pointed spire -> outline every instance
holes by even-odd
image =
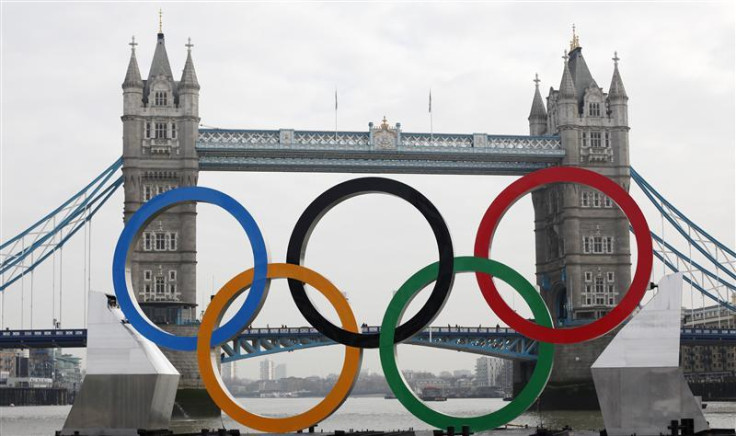
[[[164,76],[173,80],[173,77],[167,54],[165,46],[164,33],[158,33],[157,38],[157,42],[148,78],[149,83],[154,76]]]
[[[576,92],[575,87],[570,70],[568,63],[569,56],[566,50],[563,57],[564,61],[564,67],[563,74],[559,90],[560,98],[563,99],[567,98],[572,99],[576,99]]]
[[[135,54],[135,47],[137,44],[135,41],[135,36],[133,36],[131,41],[129,44],[131,47],[131,55],[125,78],[123,84],[123,88],[132,87],[138,87],[142,88],[143,84],[140,73]]]
[[[191,42],[191,38],[188,38],[188,42],[185,46],[187,47],[187,57],[179,85],[180,89],[194,89],[199,90],[200,88],[194,67],[191,54],[191,48],[194,46]]]
[[[539,81],[538,74],[535,74],[535,92],[531,109],[529,116],[529,120],[534,119],[545,119],[546,121],[547,114],[545,106],[539,90]]]
[[[617,55],[617,52],[614,52],[614,57],[612,58],[614,62],[614,70],[608,95],[610,99],[611,98],[621,98],[628,99],[620,74],[618,67],[618,61],[620,60]]]

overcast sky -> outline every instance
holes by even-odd
[[[612,3],[378,4],[374,3],[228,4],[12,4],[2,3],[2,240],[8,239],[69,197],[122,154],[122,82],[129,58],[131,34],[139,41],[137,56],[143,77],[147,76],[156,38],[159,5],[164,8],[164,33],[174,76],[179,77],[186,56],[185,39],[192,37],[194,62],[201,87],[201,123],[225,128],[330,130],[334,128],[334,90],[339,90],[339,129],[365,131],[370,121],[401,122],[405,131],[429,131],[428,92],[432,88],[435,132],[460,133],[527,134],[534,74],[539,73],[544,96],[550,86],[559,88],[563,50],[568,47],[573,21],[577,26],[585,58],[597,83],[607,92],[613,68],[613,51],[619,51],[621,72],[629,97],[631,163],[663,194],[718,239],[734,247],[734,6],[726,3]],[[422,266],[438,260],[431,233],[419,214],[396,198],[363,195],[333,209],[317,227],[308,249],[306,264],[326,276],[348,295],[359,323],[379,324],[392,291]],[[315,196],[352,175],[228,173],[201,173],[199,184],[225,191],[243,203],[260,223],[273,261],[283,261],[289,235],[298,216]],[[477,223],[490,202],[513,177],[392,176],[419,189],[436,204],[448,223],[457,255],[471,255]],[[205,206],[198,209],[198,285],[200,302],[236,273],[251,266],[248,243],[224,212]],[[514,267],[534,283],[534,254],[531,201],[521,200],[507,215],[495,240],[493,257]],[[111,292],[110,267],[113,248],[122,226],[122,192],[117,192],[93,224],[92,289]],[[483,302],[472,276],[458,276],[454,292],[435,324],[495,325],[498,321]],[[64,250],[64,328],[82,324],[83,245],[79,239]],[[278,355],[275,360],[288,363],[290,375],[337,372],[343,352],[339,347]],[[477,356],[400,346],[404,368],[436,370],[469,368]],[[277,281],[255,325],[305,325],[284,284]],[[51,268],[47,264],[34,277],[34,328],[51,326]],[[20,327],[20,286],[6,292],[5,326]],[[367,351],[363,367],[379,370],[377,352]],[[240,374],[255,377],[257,362],[241,362]],[[30,327],[30,287],[26,284],[24,327]],[[645,206],[652,228],[660,226],[660,218]],[[526,308],[507,294],[521,312]],[[634,187],[632,194],[643,202],[641,193]]]

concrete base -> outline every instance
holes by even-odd
[[[124,320],[124,316],[112,298],[96,292],[90,292],[88,320],[87,371],[79,393],[60,433],[64,436],[76,433],[87,436],[107,435],[112,436],[137,436],[139,430],[161,430],[169,427],[174,400],[179,382],[179,374],[159,349]]]

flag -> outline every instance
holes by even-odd
[[[429,95],[429,108],[428,110],[430,114],[432,111],[432,97],[431,90],[430,88]]]
[[[338,108],[338,101],[337,90],[335,90],[335,109],[337,112]]]

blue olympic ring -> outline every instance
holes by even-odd
[[[141,206],[124,227],[116,245],[113,261],[113,286],[120,308],[132,326],[145,337],[160,346],[178,351],[195,351],[197,347],[197,338],[193,336],[180,337],[161,330],[149,321],[141,312],[138,306],[131,297],[129,290],[133,288],[127,260],[128,253],[138,241],[143,230],[157,215],[178,204],[188,202],[202,202],[219,206],[235,218],[245,231],[252,249],[254,262],[254,279],[253,284],[243,305],[229,322],[215,330],[212,337],[211,346],[216,347],[239,333],[258,314],[267,294],[267,278],[268,258],[265,243],[259,227],[248,211],[232,197],[214,189],[199,187],[185,187],[171,190],[155,197]]]

